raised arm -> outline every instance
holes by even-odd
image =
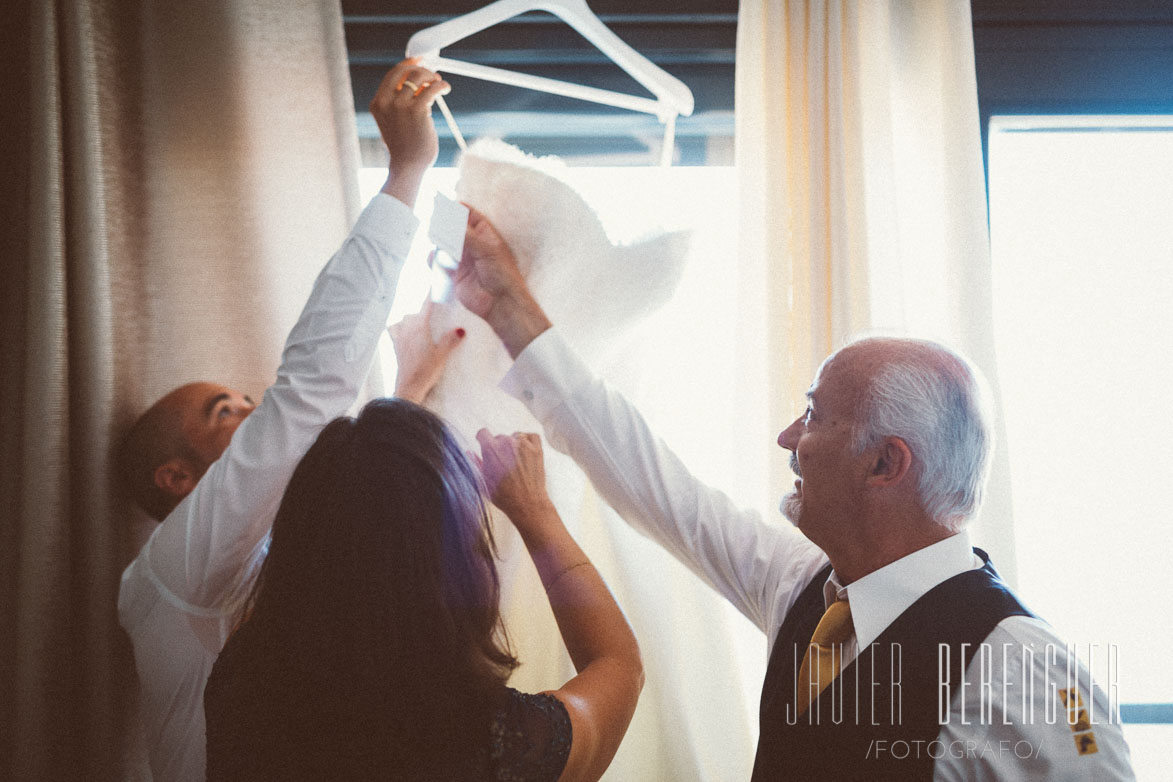
[[[574,458],[606,501],[631,525],[661,545],[734,604],[747,617],[764,630],[771,625],[770,617],[780,616],[826,559],[808,540],[788,524],[765,522],[757,512],[739,509],[728,496],[698,480],[684,464],[651,430],[637,408],[593,375],[567,347],[527,287],[509,248],[486,218],[475,211],[471,214],[462,261],[452,280],[463,305],[489,322],[516,361],[501,387],[522,401],[542,424],[549,444]]]
[[[351,407],[369,370],[378,339],[384,329],[399,276],[417,222],[411,211],[423,174],[436,157],[438,145],[429,109],[436,96],[450,88],[436,75],[408,59],[391,69],[380,85],[370,106],[390,151],[389,176],[383,190],[364,211],[347,239],[317,277],[307,303],[287,340],[275,383],[267,390],[259,407],[238,427],[229,446],[188,495],[162,523],[140,556],[153,580],[177,602],[217,615],[233,609],[244,593],[291,472],[322,426]]]
[[[494,436],[482,429],[477,435],[482,451],[482,470],[494,503],[509,517],[518,530],[536,566],[563,639],[578,674],[552,694],[564,704],[571,720],[572,740],[568,761],[560,778],[561,782],[596,781],[608,767],[629,725],[644,679],[638,645],[629,624],[598,572],[565,527],[547,494],[540,438],[534,434]]]

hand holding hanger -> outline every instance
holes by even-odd
[[[431,105],[441,95],[450,91],[450,85],[432,71],[419,65],[419,58],[409,58],[397,64],[385,75],[369,106],[388,150],[390,158],[388,179],[382,190],[410,206],[414,205],[423,173],[432,165],[438,154],[438,138],[431,117]]]

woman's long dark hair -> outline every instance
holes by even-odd
[[[367,765],[382,778],[458,778],[477,748],[487,745],[492,708],[510,671],[518,665],[504,637],[499,614],[499,583],[494,561],[495,552],[478,474],[439,417],[403,399],[383,399],[369,403],[356,418],[338,418],[326,427],[295,470],[274,521],[270,549],[251,596],[246,621],[228,646],[241,669],[255,667],[258,675],[296,689],[294,719],[307,730],[304,741],[341,743],[339,763],[360,763],[342,775],[355,776]],[[331,777],[345,770],[334,764]]]

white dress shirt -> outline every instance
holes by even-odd
[[[326,423],[350,409],[369,370],[377,342],[386,324],[399,275],[418,222],[410,209],[394,198],[379,193],[365,209],[348,238],[319,274],[307,303],[286,342],[276,381],[253,413],[242,422],[222,456],[208,470],[191,493],[161,523],[122,576],[118,606],[120,622],[132,640],[141,693],[141,710],[154,780],[205,780],[205,733],[203,691],[214,662],[230,632],[266,552],[271,524],[293,469]]]
[[[605,386],[572,352],[554,328],[540,335],[521,353],[500,386],[525,404],[539,421],[551,446],[575,459],[607,502],[632,526],[660,544],[726,598],[767,635],[770,651],[783,621],[805,586],[829,563],[825,554],[787,522],[767,523],[757,511],[738,509],[726,495],[699,482],[676,456],[651,432],[639,412],[621,395]],[[896,757],[932,756],[936,780],[1101,780],[1134,779],[1119,722],[1109,722],[1109,702],[1100,687],[1090,687],[1087,670],[1079,664],[1068,681],[1066,646],[1042,620],[1010,616],[986,638],[990,653],[976,653],[965,674],[965,687],[956,688],[937,742],[922,746],[875,746],[873,751],[896,753]],[[964,532],[909,555],[842,588],[833,571],[823,590],[827,604],[844,595],[850,602],[855,634],[844,650],[848,661],[869,645],[914,602],[939,583],[981,564]],[[1091,707],[1090,735],[1069,725],[1059,691],[1077,686],[1078,700]],[[1022,681],[1035,686],[1023,699]]]

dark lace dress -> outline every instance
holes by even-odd
[[[571,744],[571,726],[565,706],[556,698],[547,694],[527,694],[507,687],[507,703],[496,712],[490,725],[489,764],[492,774],[486,778],[500,782],[551,782],[557,780],[566,764]]]
[[[488,713],[493,714],[485,731],[474,737],[453,734],[440,750],[418,748],[387,740],[385,711],[378,702],[365,703],[330,687],[298,686],[305,681],[305,671],[291,671],[270,658],[263,661],[251,658],[230,642],[218,660],[205,688],[207,780],[413,780],[485,780],[489,782],[555,782],[566,765],[572,738],[569,717],[563,704],[551,695],[522,693],[505,686]],[[475,740],[480,746],[468,746],[467,740]]]

